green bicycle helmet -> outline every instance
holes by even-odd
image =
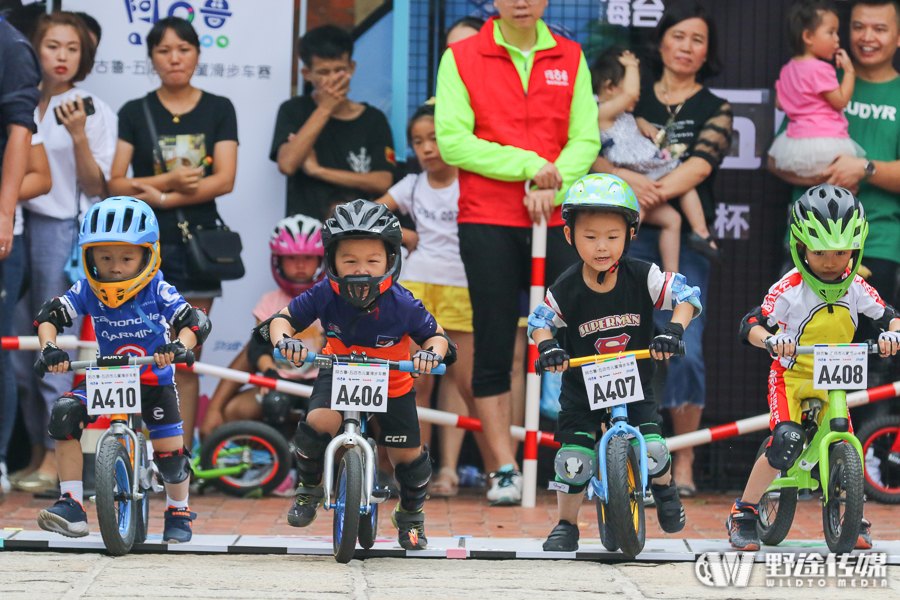
[[[576,212],[588,210],[617,213],[624,217],[627,225],[626,238],[623,256],[627,253],[632,237],[632,228],[637,231],[640,221],[640,208],[634,192],[624,180],[611,174],[595,173],[580,177],[567,191],[561,210],[561,214],[573,237]],[[615,271],[618,267],[618,261],[608,270],[598,274],[597,281],[602,284],[606,274]]]
[[[864,208],[857,198],[846,189],[827,184],[823,184],[809,189],[792,207],[790,228],[791,232],[790,248],[793,261],[804,281],[828,304],[833,304],[843,297],[851,285],[858,271],[868,230]],[[805,253],[797,246],[802,243],[808,251],[848,250],[852,252],[850,273],[839,281],[825,281],[811,272]]]

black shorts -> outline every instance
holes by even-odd
[[[421,445],[419,424],[415,398],[415,388],[400,397],[388,397],[388,412],[373,414],[380,428],[380,432],[377,443],[382,446],[401,448],[416,448]],[[333,369],[320,370],[310,397],[309,412],[319,408],[330,409],[331,400]]]
[[[141,396],[142,416],[144,423],[149,431],[151,440],[183,435],[183,423],[180,414],[178,394],[174,383],[160,386],[141,384]],[[89,400],[86,396],[86,382],[82,381],[69,393],[86,405]],[[90,416],[89,422],[97,421],[98,416]]]
[[[560,393],[560,408],[557,431],[569,433],[581,432],[592,433],[601,431],[601,424],[608,421],[609,410],[591,410],[586,393],[578,395],[571,393]],[[638,428],[642,425],[654,424],[657,429],[663,424],[655,401],[648,385],[644,387],[645,399],[640,401],[632,402],[627,405],[629,424]],[[647,433],[646,426],[642,433]]]

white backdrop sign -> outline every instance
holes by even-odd
[[[82,85],[117,111],[126,101],[140,97],[160,85],[148,58],[145,37],[156,20],[172,15],[190,19],[200,38],[201,54],[192,82],[194,86],[230,98],[237,112],[239,145],[237,177],[233,193],[218,199],[218,209],[226,223],[241,234],[244,249],[242,254],[247,272],[242,280],[223,283],[224,297],[215,301],[212,312],[213,331],[204,348],[202,361],[227,366],[248,338],[253,323],[252,310],[263,293],[276,287],[269,268],[268,236],[276,221],[284,215],[286,181],[268,157],[278,106],[290,96],[293,31],[293,3],[288,1],[226,0],[64,0],[63,9],[89,13],[101,23],[103,33],[93,71]],[[201,376],[201,392],[211,394],[219,380]]]

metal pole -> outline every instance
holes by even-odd
[[[406,133],[408,106],[409,45],[410,31],[410,0],[394,0],[393,7],[392,83],[391,108],[391,126],[397,161],[405,161],[407,154]]]
[[[523,471],[523,486],[522,507],[534,508],[536,504],[538,430],[541,389],[541,376],[535,372],[534,363],[537,358],[537,347],[529,336],[526,387],[525,430]],[[529,306],[532,311],[544,300],[545,263],[547,239],[547,224],[543,217],[540,223],[533,225],[532,238],[532,250],[531,281]],[[526,194],[529,186],[526,181]]]

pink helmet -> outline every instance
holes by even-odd
[[[272,274],[281,289],[291,296],[297,296],[311,288],[317,283],[325,278],[324,259],[320,264],[311,281],[304,283],[297,283],[287,278],[282,269],[280,257],[290,255],[309,255],[323,257],[324,251],[321,235],[322,223],[316,219],[302,215],[295,215],[280,220],[276,225],[270,237],[271,261]]]

